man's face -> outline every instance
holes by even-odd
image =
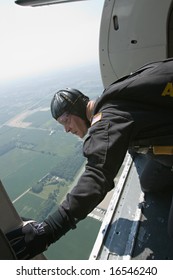
[[[66,113],[65,113],[57,119],[58,122],[64,126],[65,130],[67,133],[70,132],[82,138],[87,134],[88,129],[86,124],[85,121],[78,116]]]

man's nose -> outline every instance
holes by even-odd
[[[70,127],[67,125],[64,126],[65,130],[66,133],[70,132]]]

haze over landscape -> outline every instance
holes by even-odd
[[[0,32],[1,36],[0,57],[0,84],[5,81],[9,81],[21,77],[27,77],[54,70],[64,70],[68,68],[94,63],[98,61],[98,56],[99,34],[101,15],[104,0],[80,1],[75,2],[38,7],[23,7],[15,4],[15,0],[1,0],[0,5]]]
[[[98,52],[100,22],[103,0],[81,1],[63,5],[64,4],[35,8],[18,6],[11,0],[2,0],[0,4],[1,11],[0,24],[1,41],[0,64],[0,173],[0,179],[4,185],[20,216],[38,220],[42,220],[51,212],[55,211],[58,205],[77,181],[84,168],[85,159],[82,155],[82,141],[74,135],[64,133],[63,129],[52,117],[50,111],[50,101],[56,91],[62,88],[70,87],[79,89],[91,98],[95,98],[102,93],[103,87],[100,74]],[[105,210],[99,209],[93,213],[88,218],[80,223],[77,230],[72,231],[55,244],[51,246],[46,253],[47,259],[88,259],[91,250],[97,235]]]
[[[52,117],[50,111],[50,102],[53,95],[58,89],[68,87],[77,88],[86,94],[91,98],[95,98],[102,93],[103,89],[102,83],[100,77],[98,64],[77,68],[72,70],[52,72],[46,75],[25,80],[17,80],[11,84],[0,88],[0,135],[1,139],[0,146],[0,178],[4,185],[20,216],[37,220],[42,220],[51,212],[56,210],[57,206],[76,182],[84,167],[85,160],[82,154],[82,140],[75,136],[64,132],[63,127],[56,122]],[[74,232],[73,231],[61,240],[49,248],[46,254],[49,259],[87,259],[91,250],[102,221],[100,214],[98,217],[94,214],[89,217],[79,225],[79,229]],[[83,245],[83,239],[85,239],[85,245]]]

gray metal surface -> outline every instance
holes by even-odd
[[[133,252],[132,259],[163,260],[173,260],[173,240],[169,238],[167,231],[167,226],[169,211],[172,195],[172,193],[159,193],[155,194],[147,194],[145,197],[142,209],[142,213],[140,222],[139,226],[139,230],[137,235]]]
[[[172,194],[173,193],[158,194],[149,194],[145,195],[141,190],[138,175],[135,167],[127,154],[126,162],[122,173],[117,185],[116,185],[114,193],[101,227],[99,234],[90,256],[90,260],[109,260],[130,259],[134,259],[138,260],[143,259],[154,259],[158,260],[173,259],[173,241],[168,237],[167,230],[167,223]],[[142,166],[142,162],[135,163]]]
[[[132,161],[129,155],[127,155],[122,173],[119,180],[110,203],[94,247],[90,255],[90,259],[123,259],[127,258],[129,259],[132,253],[133,247],[134,242],[137,231],[139,221],[141,214],[141,207],[143,200],[143,194],[139,187],[138,176],[133,167]]]

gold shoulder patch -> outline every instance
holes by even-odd
[[[91,127],[93,125],[102,119],[102,112],[101,112],[97,113],[97,114],[93,116],[91,124]]]

